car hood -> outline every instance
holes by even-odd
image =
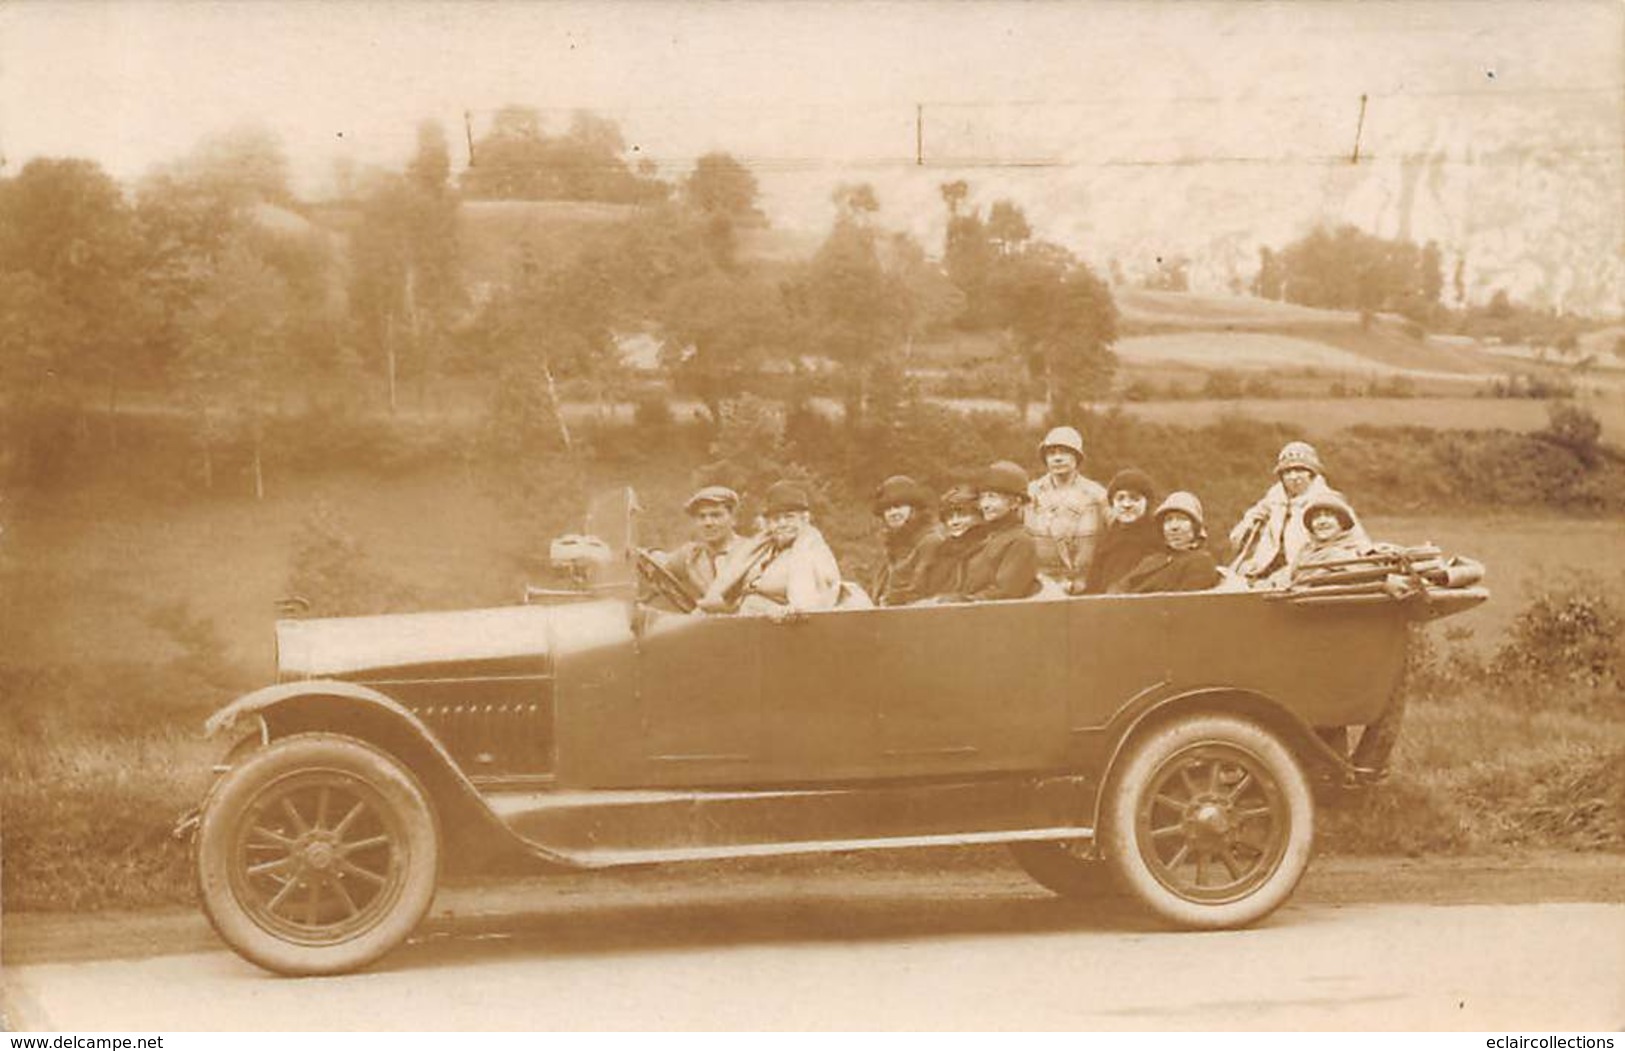
[[[560,606],[524,606],[462,611],[279,621],[276,626],[279,674],[283,678],[368,678],[382,672],[417,675],[475,670],[516,672],[544,670],[561,643],[571,648],[591,645],[596,637],[607,643],[626,634],[627,611],[623,603],[600,601]]]

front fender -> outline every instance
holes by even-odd
[[[264,715],[268,710],[298,698],[322,697],[359,702],[382,709],[400,720],[427,743],[439,749],[448,764],[455,765],[424,724],[406,708],[378,691],[358,684],[336,680],[306,680],[267,686],[239,697],[210,715],[204,725],[205,738],[211,738],[230,732],[244,716]]]
[[[204,730],[208,738],[227,733],[248,717],[263,719],[263,734],[269,740],[298,733],[329,732],[364,740],[391,755],[425,787],[440,815],[443,827],[467,849],[453,852],[453,856],[496,844],[515,847],[544,862],[568,868],[580,867],[561,855],[516,834],[494,810],[431,730],[408,709],[376,689],[340,680],[308,680],[267,686],[238,698],[208,717]]]

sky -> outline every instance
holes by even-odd
[[[681,175],[702,152],[726,149],[757,170],[773,222],[812,231],[828,223],[830,192],[839,181],[875,181],[896,227],[940,221],[937,182],[963,176],[998,193],[1027,179],[1024,203],[1042,213],[1046,197],[1078,240],[1100,233],[1112,219],[1097,199],[1088,218],[1060,196],[1125,184],[1089,174],[1150,164],[1325,163],[1359,146],[1369,154],[1444,148],[1469,159],[1487,131],[1504,137],[1508,127],[1565,128],[1564,148],[1591,152],[1612,166],[1625,151],[1625,8],[1618,0],[1528,0],[1221,2],[707,2],[290,2],[172,3],[0,0],[0,173],[13,174],[34,156],[89,156],[122,181],[186,154],[203,136],[247,124],[270,128],[284,142],[301,195],[318,198],[331,190],[336,161],[399,168],[411,154],[420,120],[438,119],[460,145],[466,112],[477,137],[501,105],[533,105],[557,129],[580,107],[616,118],[636,156],[654,158],[666,176]]]
[[[773,169],[911,162],[915,155],[916,105],[925,105],[926,147],[935,154],[1004,162],[1055,159],[1068,110],[1178,97],[1231,101],[1213,144],[1254,143],[1268,127],[1248,117],[1273,99],[1323,99],[1337,136],[1350,134],[1358,95],[1471,94],[1619,87],[1625,75],[1622,5],[1565,0],[1553,3],[1019,3],[566,3],[113,3],[12,0],[0,4],[0,146],[11,172],[36,155],[89,155],[122,179],[186,152],[205,134],[245,123],[266,124],[282,136],[303,185],[318,186],[341,155],[363,164],[398,165],[411,150],[418,121],[433,117],[458,130],[470,110],[477,135],[493,110],[506,103],[533,104],[561,123],[575,107],[617,115],[639,152],[678,167],[709,148],[731,149]]]

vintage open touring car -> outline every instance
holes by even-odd
[[[472,867],[508,851],[563,870],[778,854],[1003,842],[1035,880],[1064,896],[1089,893],[1103,865],[1132,896],[1169,924],[1200,929],[1255,923],[1287,900],[1310,860],[1316,790],[1355,787],[1379,777],[1393,743],[1409,623],[1473,606],[1488,594],[1428,551],[1410,550],[1327,570],[1321,579],[1284,591],[1115,596],[817,612],[794,621],[671,613],[613,592],[562,604],[277,623],[279,683],[237,699],[210,718],[207,732],[237,738],[194,821],[201,903],[219,935],[246,959],[285,974],[337,973],[365,966],[405,940],[427,911],[443,868]],[[647,584],[669,589],[655,560],[630,554]]]

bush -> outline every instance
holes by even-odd
[[[1238,373],[1228,369],[1220,369],[1208,374],[1202,388],[1202,396],[1210,399],[1221,400],[1234,400],[1243,396],[1245,388]]]
[[[1400,373],[1381,379],[1374,379],[1367,384],[1366,391],[1367,396],[1389,398],[1411,398],[1417,394],[1417,385],[1413,379]]]
[[[1625,620],[1612,598],[1599,590],[1583,586],[1569,586],[1544,592],[1518,614],[1505,641],[1491,660],[1492,673],[1516,682],[1617,691],[1625,684],[1625,663],[1622,659],[1621,643]]]
[[[1559,399],[1572,398],[1576,392],[1574,383],[1564,378],[1522,373],[1518,373],[1504,379],[1498,378],[1491,382],[1488,389],[1491,396],[1500,398]]]
[[[1597,465],[1601,458],[1601,423],[1593,413],[1571,401],[1564,400],[1548,405],[1548,424],[1536,436],[1571,451],[1587,468]]]
[[[1280,396],[1280,389],[1266,373],[1255,373],[1247,378],[1244,387],[1244,394],[1249,398],[1272,399]]]
[[[1131,381],[1122,391],[1121,396],[1124,401],[1131,402],[1145,402],[1155,399],[1156,391],[1154,385],[1142,378]]]
[[[349,616],[408,610],[416,605],[412,592],[373,568],[362,546],[325,502],[318,502],[302,523],[294,540],[287,586],[290,595],[308,602],[308,612],[321,616]]]

